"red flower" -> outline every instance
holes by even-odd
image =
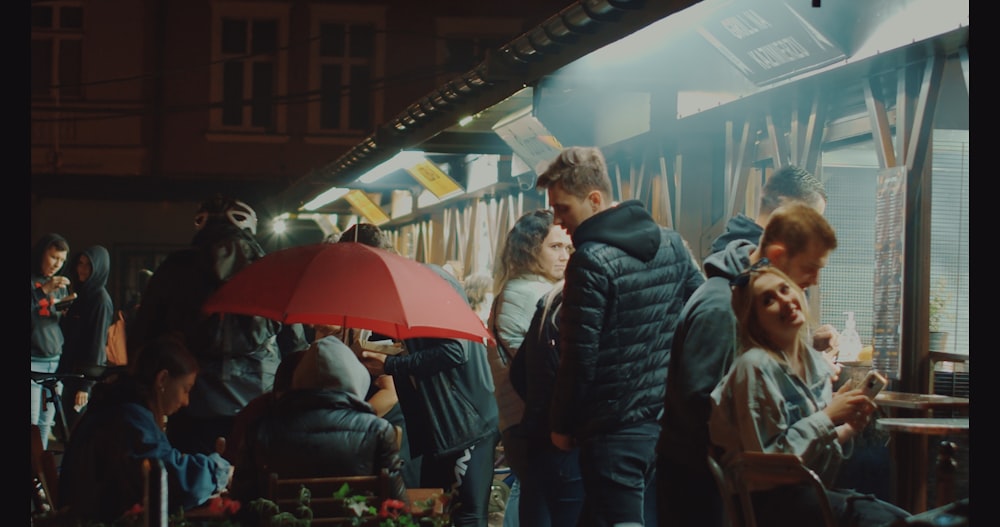
[[[227,498],[223,498],[224,502],[224,508],[227,514],[231,515],[235,514],[239,511],[241,507],[241,503],[237,500]]]
[[[214,515],[232,515],[239,511],[241,506],[240,502],[226,497],[216,496],[208,501],[207,504],[208,510]]]
[[[383,519],[388,518],[397,519],[401,513],[407,513],[406,504],[402,501],[394,499],[387,499],[382,502],[378,516]]]
[[[142,514],[144,510],[142,504],[136,503],[128,510],[124,514],[125,517],[132,516],[138,516]]]
[[[207,504],[209,512],[220,515],[224,512],[222,498],[217,496],[210,499]]]

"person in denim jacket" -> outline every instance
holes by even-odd
[[[852,438],[866,426],[876,406],[862,391],[846,383],[835,394],[832,389],[833,369],[821,354],[808,345],[807,306],[803,290],[783,272],[762,260],[731,281],[733,290],[732,307],[737,317],[740,353],[727,374],[712,393],[712,409],[709,425],[710,440],[722,451],[721,464],[726,467],[739,452],[791,453],[799,456],[805,466],[813,470],[827,486],[829,500],[839,525],[864,526],[886,525],[909,515],[900,508],[871,496],[852,491],[829,488],[843,459],[850,455]],[[810,487],[796,484],[750,489],[758,524],[773,526],[821,524],[816,496]]]

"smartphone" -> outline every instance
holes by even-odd
[[[887,384],[887,379],[877,371],[871,369],[862,381],[861,387],[863,394],[873,400],[876,396]]]

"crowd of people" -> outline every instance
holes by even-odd
[[[128,370],[101,382],[74,374],[105,365],[106,333],[116,310],[107,289],[111,261],[107,248],[95,244],[69,259],[69,242],[57,233],[46,234],[31,250],[31,420],[47,443],[55,421],[53,399],[36,375],[62,373],[63,413],[72,432],[60,466],[60,504],[70,519],[111,522],[142,501],[142,460],[160,460],[168,473],[170,507],[195,508],[222,491],[245,503],[266,496],[269,473],[287,477],[390,474],[392,498],[407,501],[406,488],[430,487],[451,493],[449,516],[456,526],[487,526],[498,451],[514,475],[503,518],[505,527],[725,525],[723,499],[707,467],[709,455],[725,466],[741,451],[793,453],[824,479],[839,525],[884,526],[908,513],[876,497],[832,487],[833,475],[876,408],[873,401],[848,383],[835,392],[837,332],[832,327],[811,324],[804,290],[815,284],[838,240],[823,216],[827,199],[820,181],[797,166],[775,170],[762,189],[759,216],[735,215],[702,261],[676,230],[659,225],[639,200],[615,202],[605,160],[598,147],[568,147],[539,174],[536,186],[547,194],[549,209],[524,212],[503,239],[491,274],[464,271],[459,262],[428,266],[475,310],[495,340],[490,345],[465,339],[412,338],[393,343],[398,353],[383,353],[371,344],[393,340],[363,327],[285,324],[259,316],[203,313],[200,305],[227,279],[265,255],[256,238],[257,215],[246,202],[215,196],[197,210],[191,246],[171,254],[151,275],[128,329]],[[818,513],[818,505],[798,486],[754,489],[755,514],[760,525],[805,525]],[[393,252],[393,246],[377,226],[362,222],[322,243],[360,243]],[[70,278],[59,273],[68,260]]]

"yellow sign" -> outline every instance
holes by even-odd
[[[426,159],[407,169],[410,174],[428,190],[434,194],[439,200],[451,194],[462,191],[462,188],[452,179],[431,161]]]
[[[380,207],[373,201],[368,196],[365,192],[359,189],[353,189],[344,197],[359,214],[372,224],[381,225],[391,220]]]

